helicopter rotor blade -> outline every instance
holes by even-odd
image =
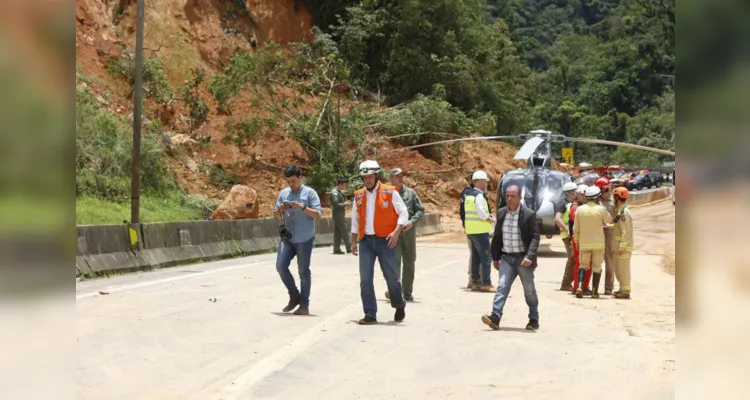
[[[529,158],[544,141],[544,139],[540,137],[532,137],[524,143],[524,144],[515,155],[514,160],[525,160]]]
[[[666,155],[675,156],[675,152],[651,147],[633,144],[629,143],[619,142],[597,139],[567,137],[563,140],[569,141],[586,143],[606,145],[616,146],[627,147],[640,150],[648,151]]]
[[[387,150],[382,153],[385,153],[399,151],[408,150],[423,147],[447,143],[459,142],[463,141],[486,140],[496,140],[518,139],[519,137],[517,134],[512,136],[492,136],[472,137],[468,138],[452,139],[427,143],[410,146],[399,148]]]

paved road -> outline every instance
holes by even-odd
[[[317,248],[313,257],[311,316],[303,317],[279,313],[287,299],[270,254],[82,282],[77,285],[77,390],[79,399],[191,399],[310,398],[333,399],[497,398],[510,399],[605,397],[611,399],[670,399],[675,397],[674,277],[662,272],[659,255],[635,255],[633,259],[634,300],[579,299],[558,290],[563,262],[558,238],[549,239],[535,277],[540,299],[541,328],[537,333],[524,330],[527,310],[518,280],[511,292],[500,331],[492,331],[480,322],[480,315],[489,311],[493,294],[464,292],[468,249],[462,244],[420,243],[414,303],[408,304],[406,320],[400,324],[392,323],[393,311],[383,297],[385,285],[381,275],[377,275],[376,290],[380,301],[379,326],[358,326],[355,322],[362,314],[358,285],[357,259],[350,255],[332,256],[330,248]],[[99,295],[98,290],[108,288],[110,295]]]

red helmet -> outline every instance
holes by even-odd
[[[599,177],[599,178],[595,180],[594,185],[602,189],[603,189],[610,186],[610,184],[609,180],[605,177]]]

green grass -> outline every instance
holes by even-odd
[[[166,196],[140,195],[140,222],[171,222],[206,219],[211,211],[203,203],[192,198],[178,193],[174,193]],[[130,220],[130,201],[115,202],[89,196],[81,196],[76,199],[76,225],[121,224],[125,220]]]

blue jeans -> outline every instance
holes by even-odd
[[[286,287],[290,296],[295,297],[299,296],[300,300],[300,306],[308,307],[311,287],[311,274],[310,267],[314,238],[306,242],[295,244],[283,239],[280,241],[277,255],[276,268],[282,281]],[[301,292],[297,289],[295,281],[293,276],[289,270],[290,263],[296,256],[301,285]]]
[[[471,278],[473,282],[480,283],[483,285],[491,285],[491,267],[490,244],[489,233],[485,233],[483,234],[471,234],[467,235],[472,245],[470,263],[471,261]],[[480,279],[480,267],[481,269],[481,282]]]
[[[534,281],[534,268],[521,266],[524,256],[514,256],[502,255],[499,266],[499,277],[496,294],[493,301],[493,313],[502,318],[503,309],[513,283],[518,275],[520,277],[524,292],[526,302],[529,308],[528,319],[539,320],[538,307],[538,299]]]
[[[371,235],[365,235],[358,244],[361,299],[365,316],[376,318],[377,310],[377,303],[374,290],[374,268],[375,260],[377,257],[390,294],[390,303],[393,308],[405,307],[405,303],[402,292],[402,285],[396,270],[396,248],[389,248],[386,239]]]

